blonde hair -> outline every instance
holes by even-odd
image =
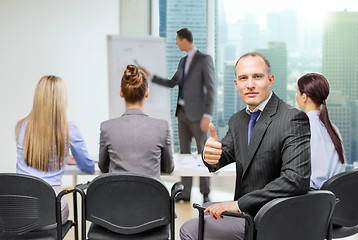
[[[27,121],[23,143],[24,149],[24,157],[27,165],[42,171],[48,171],[55,170],[56,165],[58,170],[63,167],[65,158],[69,145],[69,131],[66,112],[67,104],[67,94],[65,85],[62,79],[59,77],[49,75],[41,78],[36,87],[32,109],[29,115],[17,123],[15,132],[17,141],[19,140],[20,131],[24,123]],[[52,160],[52,164],[50,164],[51,158]]]

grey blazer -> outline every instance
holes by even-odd
[[[174,166],[169,126],[167,121],[151,118],[144,114],[142,110],[136,109],[129,109],[120,117],[106,121],[101,124],[99,159],[99,167],[103,173],[112,172],[127,172],[147,175],[155,178],[160,179],[160,173],[172,173]]]
[[[214,99],[215,94],[214,87],[214,76],[215,78],[213,62],[211,56],[197,51],[194,56],[185,77],[184,89],[183,93],[185,102],[184,110],[185,109],[186,116],[190,121],[195,122],[200,121],[204,113],[212,115],[213,111]],[[172,88],[180,84],[182,79],[183,63],[184,58],[181,58],[176,72],[171,80],[161,78],[155,75],[154,75],[152,82],[168,87]],[[177,117],[177,110],[176,115]]]
[[[236,177],[235,200],[238,200],[238,204],[240,209],[255,216],[258,210],[266,203],[275,198],[284,197],[302,194],[308,191],[310,187],[311,164],[310,159],[310,129],[309,120],[306,114],[286,104],[274,94],[271,98],[261,114],[253,130],[249,146],[248,143],[248,125],[250,117],[246,112],[245,109],[233,115],[229,121],[229,130],[221,142],[223,151],[221,158],[216,166],[206,164],[210,171],[215,171],[224,166],[230,163],[236,162]]]

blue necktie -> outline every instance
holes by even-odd
[[[181,99],[185,99],[183,97],[183,91],[185,76],[185,68],[187,57],[186,55],[183,60],[182,76],[181,82],[180,83],[179,92],[179,96]]]
[[[255,112],[250,112],[250,118],[248,130],[248,144],[249,144],[252,133],[253,130],[256,123],[256,121],[260,113],[260,110],[259,110]]]

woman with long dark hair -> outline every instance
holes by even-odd
[[[311,132],[311,165],[312,169],[311,182],[310,184],[312,189],[319,189],[325,181],[334,175],[343,171],[344,171],[344,152],[341,137],[337,127],[330,121],[328,111],[326,104],[326,100],[329,94],[330,87],[326,78],[322,75],[315,73],[309,73],[299,78],[297,85],[297,91],[296,100],[300,109],[304,110],[309,117]]]

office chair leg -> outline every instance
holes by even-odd
[[[204,213],[203,211],[199,211],[199,219],[198,234],[198,240],[203,240],[204,238]]]
[[[78,220],[77,205],[77,193],[75,190],[73,193],[73,201],[74,213],[75,231],[74,230],[75,237],[74,235],[75,239],[76,240],[78,240]]]

